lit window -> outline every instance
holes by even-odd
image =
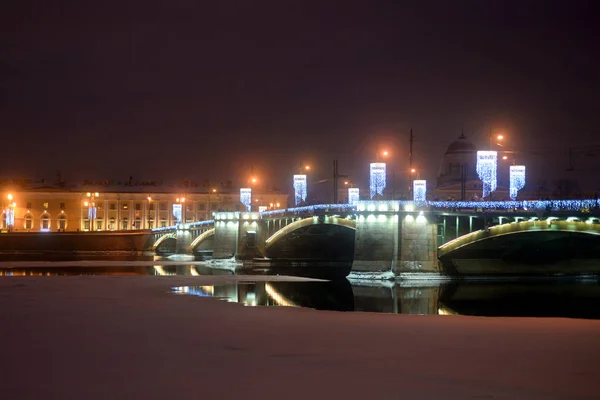
[[[26,214],[24,218],[24,228],[28,230],[34,229],[33,228],[33,219],[31,214]]]
[[[41,228],[42,230],[46,230],[50,229],[50,219],[48,215],[47,214],[43,214],[41,218]]]
[[[58,218],[58,228],[60,231],[64,231],[66,228],[66,224],[67,220],[65,215],[64,214],[60,214]],[[63,204],[65,203],[60,203]]]

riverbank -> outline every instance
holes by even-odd
[[[170,294],[170,288],[174,286],[228,283],[244,280],[293,280],[297,278],[262,276],[223,276],[202,277],[3,277],[0,281],[0,341],[5,345],[0,349],[1,392],[6,399],[60,398],[65,399],[199,398],[344,398],[463,399],[467,398],[512,399],[597,399],[600,321],[567,319],[493,318],[450,316],[420,316],[327,312],[293,308],[246,307],[213,299]]]

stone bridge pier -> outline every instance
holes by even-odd
[[[380,273],[389,272],[395,275],[413,272],[424,272],[439,273],[437,254],[437,240],[438,226],[436,218],[427,211],[415,211],[411,206],[401,210],[399,203],[395,201],[362,201],[357,204],[354,261],[352,267],[352,272],[365,273]]]
[[[268,233],[265,227],[265,221],[261,220],[259,212],[217,212],[215,215],[215,229],[213,253],[213,259],[225,259],[234,257],[237,259],[252,259],[258,257],[262,257],[264,253],[266,237]]]

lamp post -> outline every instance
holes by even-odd
[[[149,229],[153,229],[153,224],[151,224],[152,212],[151,207],[152,197],[149,195],[147,198],[147,217],[146,215],[147,227]]]
[[[494,144],[500,147],[504,147],[502,143],[501,143],[504,139],[504,135],[499,133],[497,134],[492,131],[492,129],[490,129],[488,136],[489,144],[489,148],[490,150],[494,150]],[[493,142],[496,141],[496,143]]]
[[[94,219],[96,216],[96,208],[95,199],[101,195],[97,192],[87,192],[87,196],[88,200],[84,202],[84,206],[88,207],[88,218],[90,222],[90,231],[94,231]]]

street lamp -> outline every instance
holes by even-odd
[[[97,196],[98,198],[100,194],[97,192],[87,192],[87,196],[88,200],[84,202],[84,206],[88,207],[88,218],[90,222],[90,231],[94,231],[94,220],[96,216],[96,205],[95,200]]]
[[[488,137],[490,150],[493,150],[494,146],[494,141],[496,141],[495,145],[502,147],[505,147],[499,142],[502,142],[505,138],[503,134],[497,134],[495,135],[491,128],[488,135]]]

